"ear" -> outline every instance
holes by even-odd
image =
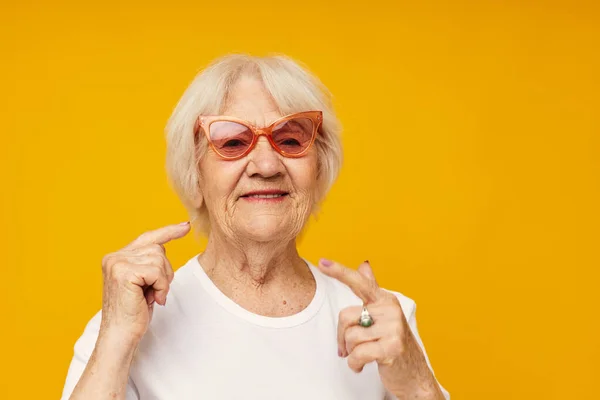
[[[204,203],[202,194],[200,190],[199,189],[199,182],[197,182],[196,190],[194,192],[191,197],[191,205],[197,210],[201,208],[203,204]]]
[[[200,188],[201,175],[199,170],[197,170],[196,173],[195,186],[193,192],[191,196],[191,206],[197,210],[201,208],[204,202],[203,196],[201,191]]]
[[[192,206],[196,209],[198,209],[202,207],[203,203],[203,199],[202,195],[199,194],[199,191],[198,194],[193,197],[192,200]]]
[[[204,201],[201,189],[200,191],[201,185],[202,176],[199,163],[198,161],[196,165],[195,176],[195,185],[193,193],[191,197],[192,206],[197,210],[203,206]]]

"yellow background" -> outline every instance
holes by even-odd
[[[76,340],[88,319],[101,307],[101,256],[126,244],[143,231],[188,219],[165,179],[163,127],[172,109],[196,72],[214,58],[229,52],[283,52],[307,64],[331,90],[344,127],[345,165],[317,223],[313,221],[299,248],[313,262],[324,256],[354,267],[368,257],[382,284],[417,300],[419,328],[439,379],[456,399],[597,399],[600,355],[598,311],[600,199],[600,15],[597,1],[481,1],[437,2],[199,2],[129,3],[3,2],[0,11],[1,222],[0,365],[2,399],[58,399]],[[180,265],[203,247],[190,236],[167,246],[173,265]]]

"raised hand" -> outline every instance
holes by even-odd
[[[104,282],[101,333],[108,331],[117,333],[122,340],[136,344],[144,335],[151,320],[155,302],[161,305],[165,305],[170,284],[174,275],[171,265],[165,254],[164,244],[172,240],[185,236],[190,230],[189,221],[181,224],[168,226],[144,233],[122,249],[104,256],[102,262],[102,267]]]
[[[372,326],[364,327],[358,324],[363,306],[348,307],[340,311],[337,331],[338,347],[338,356],[347,358],[348,367],[359,374],[367,363],[376,361],[382,382],[386,389],[400,399],[408,398],[415,399],[444,399],[439,387],[411,330],[398,299],[394,294],[379,287],[369,263],[366,261],[359,266],[357,270],[352,270],[332,261],[321,259],[318,266],[322,272],[346,285],[362,300],[374,322]]]

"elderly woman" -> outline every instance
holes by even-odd
[[[415,303],[404,295],[380,288],[367,260],[355,270],[322,258],[316,267],[297,253],[296,239],[338,175],[341,161],[340,132],[327,92],[316,79],[289,58],[234,55],[219,59],[196,77],[173,112],[167,126],[167,169],[170,181],[188,211],[191,221],[143,233],[124,248],[106,255],[102,261],[104,282],[102,310],[89,323],[76,344],[62,399],[324,399],[447,399],[450,395],[437,383],[416,328]],[[192,227],[208,236],[208,246],[174,273],[163,245],[188,233]]]

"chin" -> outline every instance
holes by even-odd
[[[257,216],[245,222],[239,231],[244,231],[246,237],[255,241],[264,242],[286,239],[287,238],[291,239],[296,236],[296,232],[288,218],[274,215],[266,215],[262,216]]]

